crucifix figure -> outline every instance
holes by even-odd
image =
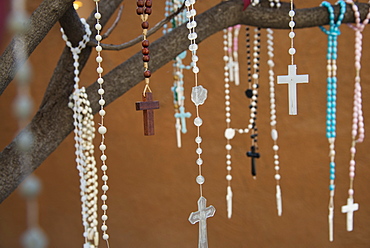
[[[356,212],[359,208],[359,204],[358,203],[354,203],[354,199],[351,197],[350,196],[347,200],[347,205],[342,206],[342,210],[341,208],[342,213],[346,213],[347,215],[347,231],[353,231],[353,215],[355,210]]]
[[[260,154],[256,152],[256,148],[255,146],[251,146],[251,151],[250,151],[246,153],[247,157],[251,157],[251,173],[254,178],[256,177],[256,173],[255,160],[256,158],[260,158]]]
[[[198,248],[208,248],[207,229],[207,221],[206,223],[207,218],[212,217],[214,216],[216,209],[211,205],[208,207],[206,207],[206,200],[207,199],[202,196],[201,196],[198,201],[198,211],[196,212],[192,212],[189,217],[188,221],[192,224],[199,222],[199,235]]]
[[[305,75],[298,75],[296,74],[297,66],[295,65],[288,65],[288,75],[282,76],[278,76],[277,79],[277,83],[280,84],[288,84],[289,112],[290,115],[297,115],[297,101],[296,90],[297,83],[307,83],[309,82],[309,78],[307,74]]]
[[[175,118],[180,118],[181,120],[181,129],[182,133],[186,133],[187,132],[186,123],[186,119],[184,118],[189,118],[191,117],[191,113],[189,112],[185,112],[185,110],[184,106],[180,106],[179,109],[180,112],[179,113],[175,113]]]
[[[151,92],[146,92],[142,102],[136,102],[136,110],[143,110],[144,128],[144,135],[148,136],[153,135],[154,135],[154,109],[159,109],[159,102],[157,101],[153,101]]]

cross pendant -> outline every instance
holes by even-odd
[[[341,210],[342,212],[347,214],[347,221],[346,223],[347,227],[347,231],[353,231],[353,215],[355,210],[356,212],[359,208],[359,204],[358,203],[354,203],[354,199],[351,197],[350,196],[347,200],[347,205],[342,206]]]
[[[251,146],[251,151],[250,151],[246,153],[247,157],[251,157],[251,173],[253,177],[256,177],[256,171],[255,160],[256,158],[260,158],[260,154],[256,152],[256,148],[255,146]]]
[[[154,109],[159,109],[159,102],[157,101],[153,101],[151,92],[146,92],[142,102],[136,102],[136,110],[143,110],[144,130],[144,135],[147,136],[154,135]]]
[[[277,83],[280,84],[288,84],[289,114],[290,115],[297,115],[297,96],[296,91],[297,83],[308,83],[309,81],[309,76],[307,75],[298,75],[296,74],[297,66],[295,65],[288,65],[288,75],[282,76],[278,76],[277,79]]]
[[[189,217],[188,221],[192,224],[199,222],[199,233],[198,248],[208,248],[207,228],[207,224],[206,222],[207,218],[212,217],[214,216],[216,209],[211,205],[208,207],[206,207],[206,200],[207,199],[202,196],[201,196],[198,201],[198,211],[196,212],[192,212]]]
[[[187,132],[186,123],[186,119],[184,118],[189,118],[191,117],[191,113],[189,112],[185,112],[185,110],[184,106],[180,106],[179,109],[180,112],[179,113],[175,113],[175,118],[180,118],[181,120],[181,132],[185,134]]]

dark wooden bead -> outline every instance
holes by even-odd
[[[136,10],[136,11],[138,15],[142,15],[144,12],[144,8],[142,7],[138,7]]]
[[[152,7],[152,0],[146,0],[145,5],[147,7]]]
[[[146,14],[150,15],[152,12],[152,8],[147,8],[149,7],[145,8],[145,14]]]
[[[149,41],[147,40],[143,40],[142,43],[143,48],[144,47],[148,47],[149,45]]]
[[[143,58],[144,63],[145,62],[149,62],[150,58],[150,56],[148,55],[144,55]]]
[[[148,29],[149,28],[149,24],[146,20],[145,22],[142,22],[142,28],[144,29]]]
[[[149,49],[147,48],[143,48],[142,51],[143,56],[144,55],[148,55],[149,53]]]
[[[144,7],[145,3],[144,4],[144,0],[137,0],[137,6],[140,7]]]
[[[145,78],[149,78],[151,76],[151,72],[149,70],[145,70],[147,71],[144,71],[144,76]]]

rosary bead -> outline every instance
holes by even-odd
[[[144,7],[145,3],[145,1],[143,0],[137,0],[137,6],[140,7]]]
[[[146,48],[147,47],[149,47],[149,43],[150,45],[149,40],[143,40],[142,42],[142,46]]]
[[[146,0],[145,5],[147,7],[152,7],[152,0]]]
[[[196,182],[201,185],[204,184],[205,180],[203,176],[202,175],[198,175],[196,179]]]
[[[144,77],[147,78],[151,77],[151,72],[149,70],[145,70],[147,71],[144,71]]]
[[[142,54],[144,55],[148,55],[149,53],[149,49],[145,47],[142,49]]]
[[[144,13],[144,8],[143,7],[139,7],[136,9],[136,13],[139,15],[145,14]]]
[[[101,20],[101,14],[98,12],[94,14],[94,17],[99,20],[100,18]]]
[[[103,238],[104,240],[108,240],[109,239],[109,235],[107,234],[103,234]]]
[[[149,27],[149,23],[146,21],[144,21],[144,23],[143,21],[141,25],[143,29],[148,29]]]
[[[152,8],[147,8],[149,7],[145,8],[145,9],[144,13],[148,15],[150,15],[152,12]]]
[[[145,62],[149,62],[150,60],[150,56],[148,55],[144,55],[143,58],[144,63]]]

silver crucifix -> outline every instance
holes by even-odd
[[[297,115],[297,101],[296,90],[297,83],[308,83],[309,79],[309,75],[298,75],[296,74],[297,66],[295,65],[288,65],[288,75],[282,76],[278,76],[277,79],[277,83],[280,84],[288,84],[288,89],[289,97],[288,95],[289,101],[289,114],[292,115]]]
[[[207,227],[207,221],[206,223],[207,218],[212,217],[214,216],[216,209],[211,205],[208,207],[206,207],[206,200],[207,199],[202,196],[201,196],[198,201],[198,211],[196,212],[192,212],[189,217],[188,221],[192,224],[199,222],[199,237],[198,248],[208,248]]]

